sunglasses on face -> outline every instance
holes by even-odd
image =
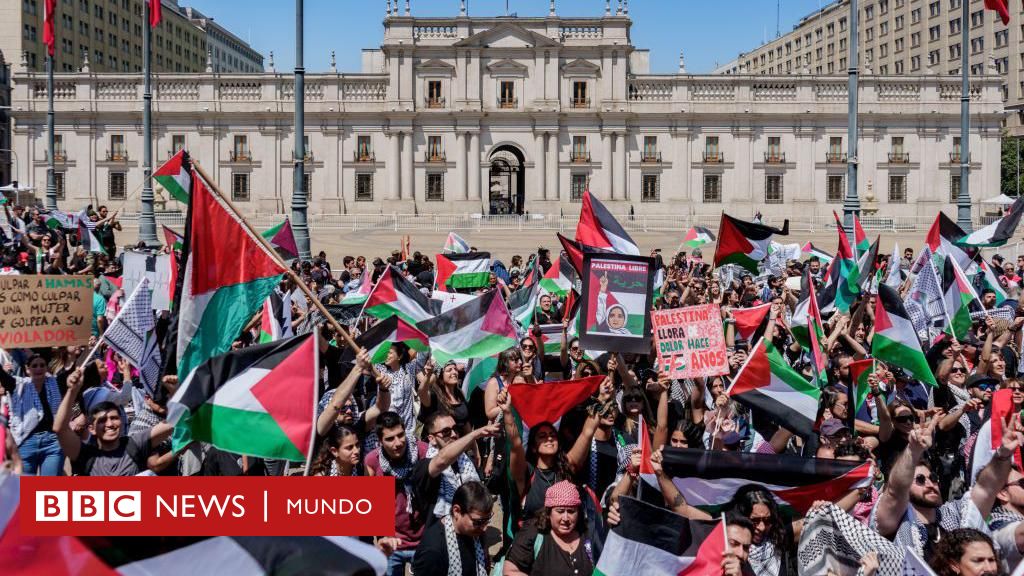
[[[962,374],[966,374],[967,372],[966,368],[960,367],[955,367],[950,370],[951,373]]]
[[[1024,388],[1023,388],[1019,386],[1010,386],[1006,388],[1008,389],[1015,392],[1019,392],[1024,391]]]
[[[476,518],[470,517],[472,524],[475,528],[481,528],[486,526],[490,523],[492,519],[491,515],[483,518]]]
[[[926,486],[926,481],[930,481],[933,484],[938,485],[939,480],[937,475],[933,473],[926,476],[924,474],[920,474],[916,475],[914,479],[915,483],[919,486]]]
[[[434,436],[445,437],[449,437],[457,435],[456,431],[455,431],[454,427],[451,426],[438,430],[433,433]]]
[[[988,392],[996,390],[997,386],[993,383],[988,382],[984,382],[977,385],[976,387],[983,391]]]
[[[895,423],[904,424],[908,424],[916,422],[916,417],[911,414],[906,415],[898,416],[893,419]]]
[[[536,346],[531,344],[525,344],[520,347],[524,351],[531,350],[529,351],[534,351],[536,350]]]

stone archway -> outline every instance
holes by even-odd
[[[488,215],[521,214],[525,213],[525,157],[519,149],[511,145],[501,145],[492,150],[489,157],[491,166],[489,173],[488,186]]]

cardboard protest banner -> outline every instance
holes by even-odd
[[[675,379],[706,377],[727,374],[729,370],[720,308],[716,303],[683,308],[655,311],[651,316],[658,355],[658,371],[666,374]]]
[[[124,259],[123,276],[123,289],[126,295],[132,294],[144,276],[149,279],[152,292],[152,307],[154,311],[170,310],[170,284],[173,280],[171,277],[170,254],[155,254],[147,252],[140,252],[126,251],[123,255]]]
[[[649,353],[651,344],[651,324],[650,313],[654,274],[653,258],[605,253],[586,253],[583,259],[583,292],[581,306],[582,328],[579,335],[582,347],[586,349],[620,352]]]
[[[21,275],[17,276],[0,276],[0,348],[9,349],[77,345],[88,345],[91,333],[93,286],[93,277],[86,275],[63,276]]]

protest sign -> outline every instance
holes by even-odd
[[[157,311],[169,310],[170,306],[169,296],[171,279],[169,254],[154,254],[146,252],[134,252],[128,251],[123,254],[124,259],[123,278],[123,288],[126,295],[131,295],[144,276],[149,279],[152,292],[152,308]]]
[[[675,379],[694,378],[722,375],[729,372],[720,308],[716,303],[676,309],[656,311],[651,315],[658,354],[658,371],[664,373]]]
[[[18,276],[0,276],[0,348],[9,349],[77,345],[87,345],[91,334],[93,278],[87,275],[65,276],[22,275]]]
[[[584,255],[583,270],[583,290],[581,316],[583,324],[580,334],[581,345],[586,349],[592,349],[619,352],[647,353],[650,349],[651,329],[650,311],[654,276],[653,258],[616,254],[588,253]]]

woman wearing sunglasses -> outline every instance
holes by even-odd
[[[546,490],[543,509],[539,511],[534,521],[523,526],[517,534],[505,561],[503,572],[504,576],[521,576],[531,574],[550,576],[574,576],[592,573],[595,563],[593,546],[586,533],[583,523],[582,499],[578,490],[571,482],[562,480]]]

